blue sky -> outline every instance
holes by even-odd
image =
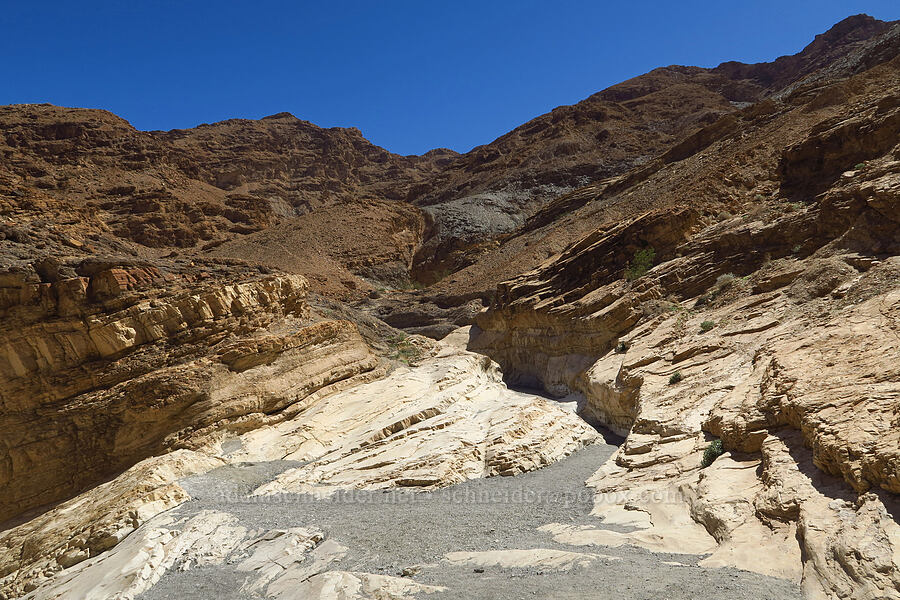
[[[269,0],[200,2],[4,0],[0,17],[0,104],[36,102],[109,109],[141,129],[183,128],[233,117],[257,118],[285,110],[322,126],[357,126],[372,141],[400,154],[420,153],[437,146],[467,151],[558,105],[573,103],[617,82],[669,63],[713,66],[728,59],[756,62],[799,51],[816,35],[848,15],[864,12],[884,20],[900,19],[900,1],[857,2],[818,0],[679,2],[470,1],[466,0],[279,2]]]

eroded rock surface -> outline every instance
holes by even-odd
[[[373,371],[379,364],[350,322],[304,323],[307,282],[298,276],[259,277],[240,283],[176,286],[144,268],[127,269],[110,268],[91,275],[44,284],[14,281],[2,290],[6,302],[0,346],[0,399],[3,405],[0,480],[8,491],[3,495],[0,516],[5,519],[76,492],[151,455],[178,448],[190,447],[219,429],[244,429],[285,417],[281,411],[314,392]]]
[[[169,448],[191,446],[145,459],[121,475],[0,535],[0,565],[4,593],[13,594],[39,587],[35,597],[55,597],[84,588],[101,598],[106,586],[92,587],[96,573],[135,567],[136,572],[113,573],[108,585],[130,595],[152,586],[156,574],[137,568],[129,552],[142,556],[160,556],[159,569],[170,568],[166,533],[153,533],[140,527],[154,516],[191,499],[178,480],[228,464],[240,465],[258,461],[287,461],[295,465],[255,490],[254,495],[277,495],[304,492],[327,495],[341,489],[437,488],[474,478],[522,473],[548,465],[584,446],[602,440],[598,433],[574,414],[541,397],[514,393],[505,388],[497,365],[485,357],[440,344],[415,367],[398,367],[389,376],[365,383],[379,373],[373,361],[371,369],[358,376],[360,360],[375,360],[349,323],[326,320],[299,330],[313,333],[324,327],[330,334],[327,344],[308,345],[286,343],[284,338],[261,335],[222,346],[215,354],[221,371],[209,393],[220,399],[214,406],[227,412],[230,398],[241,398],[242,414],[236,419],[220,418],[204,428],[174,431],[169,437],[180,441]],[[363,590],[361,597],[370,597],[374,588],[392,589],[401,598],[407,583],[347,572],[298,578],[312,593],[328,595],[333,587]],[[137,530],[153,542],[131,541],[120,558],[103,558],[106,553]],[[269,414],[258,405],[264,400],[286,402],[285,406]],[[353,343],[344,348],[334,346],[340,339]],[[307,347],[306,353],[295,354],[291,350]],[[90,559],[90,566],[71,569]]]
[[[649,214],[580,241],[541,268],[501,286],[494,306],[477,319],[482,332],[471,344],[497,359],[512,380],[538,383],[554,394],[581,393],[581,412],[628,437],[617,452],[588,482],[597,489],[594,513],[608,522],[638,529],[619,533],[591,526],[549,525],[545,530],[566,543],[607,545],[633,544],[654,550],[712,553],[704,562],[708,566],[733,565],[799,581],[809,598],[899,597],[900,593],[900,536],[896,519],[900,441],[895,423],[900,406],[900,296],[896,287],[900,270],[900,167],[888,155],[863,174],[847,174],[809,206],[766,223],[732,221],[701,229],[690,211],[666,215]],[[657,249],[660,263],[632,282],[619,278],[628,261],[623,252],[638,240]],[[714,436],[729,452],[702,469],[702,457]]]
[[[430,593],[441,589],[398,577],[336,570],[329,568],[335,560],[343,557],[347,549],[315,529],[293,528],[283,530],[251,531],[240,525],[237,518],[227,513],[207,511],[178,522],[173,517],[161,516],[151,521],[113,551],[80,564],[55,580],[51,585],[43,586],[24,597],[35,600],[52,600],[77,597],[85,600],[132,599],[149,589],[172,569],[182,571],[231,563],[236,571],[247,575],[240,591],[249,595],[276,600],[299,597],[322,599],[356,599],[373,598],[403,600],[417,593]]]

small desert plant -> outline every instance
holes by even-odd
[[[714,284],[707,293],[699,297],[695,304],[697,307],[707,305],[714,300],[723,292],[730,287],[735,280],[738,279],[733,273],[727,273],[718,276]]]
[[[718,276],[715,283],[715,287],[720,290],[727,288],[737,277],[732,273],[726,273]]]
[[[618,353],[622,354],[626,353],[628,349],[628,345],[627,343],[623,341],[619,341],[615,349],[615,352]]]
[[[701,462],[701,467],[705,468],[709,466],[720,456],[724,453],[724,448],[721,439],[714,439],[707,447],[704,452]]]
[[[860,162],[862,163],[858,163],[854,166],[854,170],[861,170],[865,168],[866,167],[866,163],[864,162]]]
[[[681,372],[677,371],[671,375],[668,381],[669,381],[670,386],[678,383],[682,381],[683,380],[683,376]]]
[[[792,253],[796,254],[800,252],[802,248],[802,244],[798,244],[792,247]]]
[[[707,332],[714,328],[716,324],[712,321],[708,320],[702,322],[700,327],[703,332]]]
[[[635,252],[634,258],[626,269],[625,274],[626,279],[630,281],[636,280],[646,273],[653,265],[655,257],[655,251],[652,247],[648,247]]]
[[[684,337],[687,333],[687,323],[694,315],[693,310],[679,310],[673,326],[673,334],[679,338]]]
[[[403,333],[387,340],[391,351],[389,358],[393,359],[408,365],[421,357],[421,350],[413,344]]]

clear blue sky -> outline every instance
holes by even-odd
[[[112,1],[3,0],[0,15],[0,104],[39,102],[109,109],[141,129],[183,128],[233,117],[257,118],[284,110],[323,126],[357,126],[374,142],[400,154],[420,153],[437,146],[463,151],[491,140],[522,123],[561,104],[570,104],[615,83],[665,64],[715,65],[725,60],[762,61],[798,51],[816,35],[848,15],[863,12],[884,20],[900,19],[900,0],[847,2],[830,0],[610,2],[457,0],[276,2],[268,0],[211,2],[118,0]]]

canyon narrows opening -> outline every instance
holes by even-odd
[[[364,591],[376,586],[398,598],[424,593],[437,598],[519,598],[524,595],[578,598],[593,594],[599,584],[617,590],[617,597],[639,599],[650,593],[692,599],[714,584],[725,599],[800,597],[792,582],[730,568],[709,570],[699,566],[703,556],[677,549],[649,551],[625,542],[562,540],[554,528],[560,525],[586,531],[607,531],[611,536],[640,531],[640,524],[607,523],[593,514],[596,492],[585,484],[617,449],[553,399],[504,387],[497,368],[480,356],[445,347],[415,367],[397,369],[387,378],[332,395],[321,409],[311,407],[302,423],[285,422],[269,431],[260,430],[221,441],[219,458],[227,464],[176,480],[191,500],[147,520],[113,548],[70,569],[54,584],[29,595],[37,600],[83,592],[85,600],[115,593],[133,594],[143,600],[170,598],[241,598],[254,595],[277,599],[319,594],[335,587]],[[459,452],[430,454],[422,447],[437,443],[441,448],[472,432],[471,416],[483,411],[496,411],[485,422],[494,427],[509,418],[509,411],[548,411],[552,419],[563,421],[567,430],[550,430],[548,421],[530,420],[493,430],[507,440],[485,440],[504,456],[484,452],[470,457],[482,469],[500,469],[494,473],[467,471],[472,478],[424,492],[421,488],[440,484],[414,476],[415,466],[401,464],[405,439],[452,432],[460,423],[441,419],[452,412],[452,404],[471,400],[481,407],[464,413],[465,429],[432,441],[422,437],[406,460],[431,462],[428,472],[464,478],[465,465],[438,468],[433,461],[457,460]],[[385,403],[389,392],[420,401],[427,393],[422,383],[452,391],[452,398],[430,398],[429,407],[409,406],[400,418],[377,419],[359,426],[362,443],[353,439],[354,427],[334,428],[335,441],[327,440],[328,430],[312,431],[320,414],[337,423],[347,416],[362,421],[373,418],[357,410],[361,405]],[[521,435],[532,436],[526,444],[560,448],[560,453],[535,462],[534,453],[507,449]],[[398,487],[378,489],[378,482],[397,476]],[[559,438],[568,438],[580,430],[584,441],[560,444]],[[400,455],[385,461],[386,455],[400,445]],[[380,446],[370,457],[352,455]],[[524,433],[521,427],[536,427],[541,431]]]

